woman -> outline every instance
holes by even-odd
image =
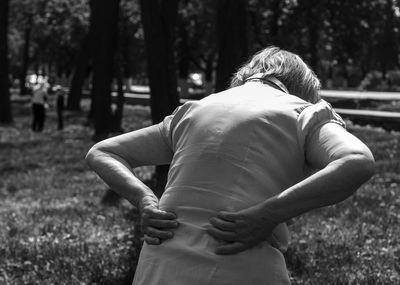
[[[209,96],[199,101],[186,103],[160,124],[109,139],[96,144],[89,152],[86,158],[89,164],[109,186],[140,209],[145,242],[140,257],[133,284],[192,284],[290,284],[282,252],[288,247],[287,221],[310,210],[339,202],[348,197],[373,174],[374,160],[370,151],[363,143],[345,130],[343,121],[318,94],[320,84],[316,76],[297,55],[274,47],[268,47],[257,54],[237,72],[232,81],[232,88]],[[151,190],[134,176],[131,168],[151,164],[171,164],[164,193],[159,202]]]

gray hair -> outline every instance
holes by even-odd
[[[235,73],[231,81],[231,87],[234,87],[242,85],[251,77],[257,74],[260,74],[262,78],[274,77],[283,83],[291,94],[299,97],[308,102],[315,103],[319,101],[320,97],[318,93],[321,87],[320,82],[316,75],[304,61],[299,56],[295,54],[277,47],[271,46],[262,50],[257,53]]]

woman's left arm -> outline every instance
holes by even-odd
[[[216,252],[220,254],[231,254],[242,251],[264,241],[271,233],[274,227],[279,224],[313,209],[331,205],[342,201],[351,195],[374,174],[374,159],[369,149],[359,140],[340,126],[334,123],[327,123],[317,130],[308,141],[306,148],[306,158],[311,167],[319,170],[304,180],[287,189],[280,194],[247,209],[234,213],[221,212],[217,217],[211,219],[212,228],[208,232],[218,239],[227,242],[217,248]]]

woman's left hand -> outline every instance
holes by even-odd
[[[220,242],[215,251],[218,254],[234,254],[255,246],[262,242],[266,241],[271,234],[277,223],[274,215],[265,209],[262,204],[259,204],[237,212],[229,212],[221,211],[217,216],[210,219],[211,226],[207,230],[210,235]]]

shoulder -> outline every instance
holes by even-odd
[[[297,121],[297,129],[299,141],[301,145],[306,144],[309,139],[318,130],[323,126],[329,123],[333,123],[345,129],[346,127],[345,123],[341,117],[337,114],[329,103],[323,100],[322,100],[317,103],[308,105],[303,108],[299,114]]]
[[[309,103],[301,108],[298,119],[299,123],[304,124],[322,124],[326,122],[331,122],[336,123],[344,127],[345,127],[345,123],[341,117],[336,112],[332,107],[330,103],[329,103],[324,100],[320,100],[320,101],[314,104]]]

